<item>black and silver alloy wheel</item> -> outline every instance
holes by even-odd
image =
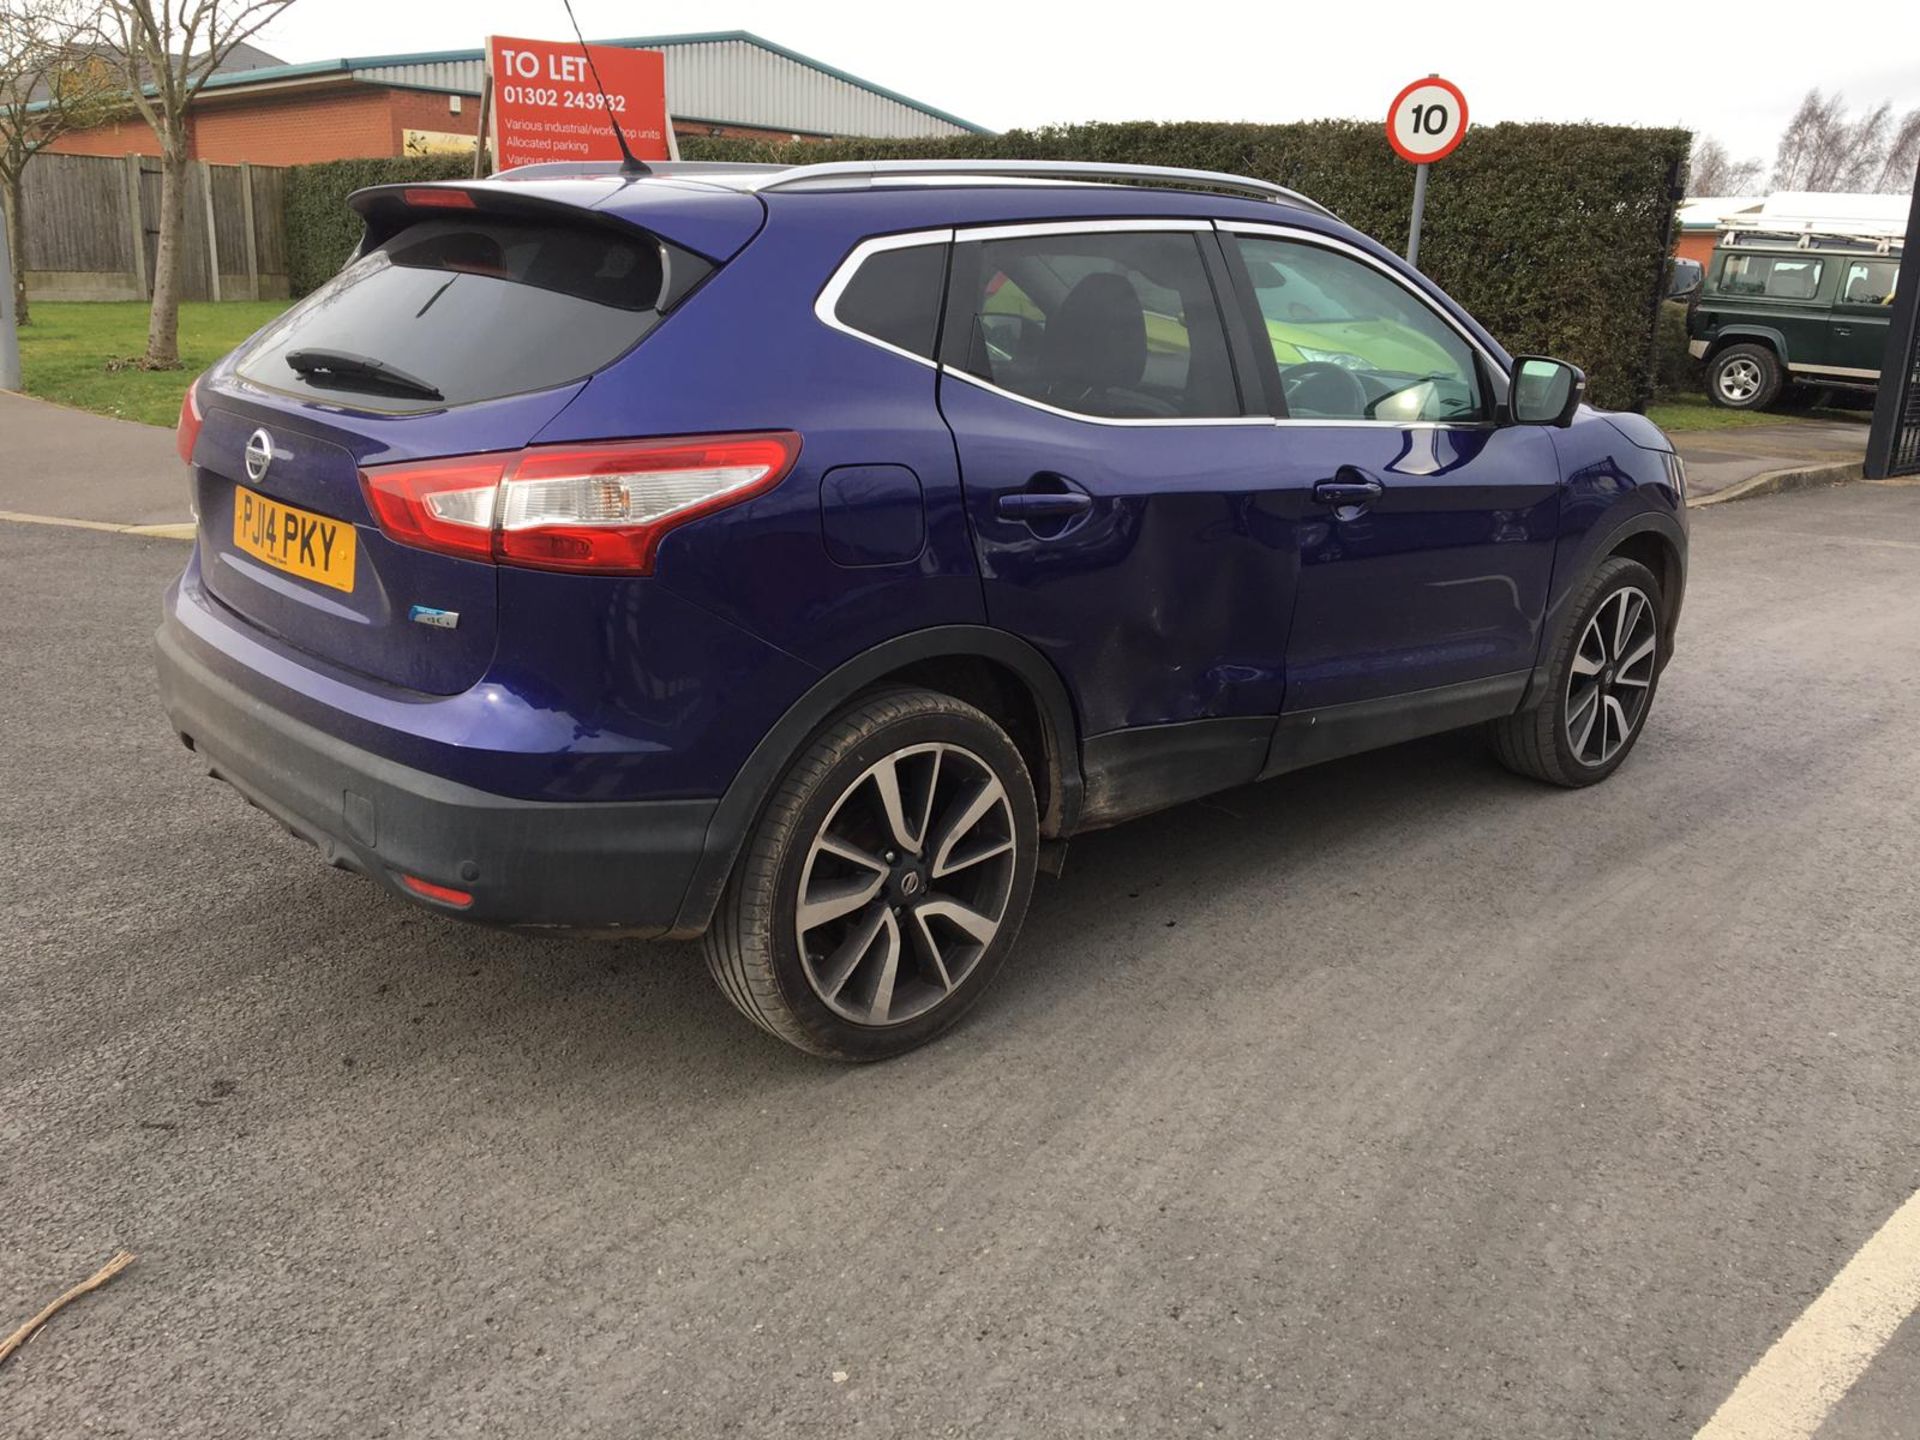
[[[1603,559],[1567,606],[1567,614],[1549,656],[1547,668],[1528,707],[1488,723],[1488,734],[1499,761],[1515,772],[1565,787],[1582,787],[1605,779],[1624,762],[1644,729],[1658,686],[1667,638],[1659,582],[1645,565],[1621,555]]]
[[[1011,948],[1031,894],[1039,842],[1037,798],[1025,759],[1004,728],[978,708],[949,694],[897,686],[858,698],[821,727],[780,780],[738,859],[704,943],[710,969],[728,999],[760,1027],[804,1051],[840,1059],[875,1060],[909,1051],[957,1022],[979,997]]]
[[[1625,586],[1609,595],[1587,624],[1573,654],[1569,668],[1564,707],[1566,735],[1573,757],[1584,766],[1602,766],[1612,760],[1635,734],[1647,710],[1657,666],[1658,631],[1657,612],[1650,598],[1637,587]]]
[[[896,1025],[925,1014],[964,982],[1001,929],[1019,856],[1013,818],[1005,787],[982,758],[956,744],[932,743],[903,747],[878,760],[849,785],[814,835],[801,876],[795,912],[796,941],[808,983],[822,1003],[848,1021],[865,1026]]]

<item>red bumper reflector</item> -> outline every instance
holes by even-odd
[[[434,883],[413,875],[402,873],[399,878],[406,888],[422,897],[459,908],[470,907],[473,898],[470,893]]]

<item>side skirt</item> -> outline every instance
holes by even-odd
[[[1508,715],[1517,708],[1526,691],[1531,671],[1516,672],[1412,693],[1288,713],[1280,717],[1260,778],[1267,778],[1315,764]]]
[[[1084,797],[1076,833],[1104,827],[1255,780],[1270,749],[1276,720],[1268,716],[1200,720],[1130,728],[1088,737],[1083,744],[1082,766]]]
[[[1531,671],[1519,672],[1386,698],[1284,714],[1277,720],[1261,717],[1213,719],[1128,728],[1086,738],[1083,751],[1084,803],[1074,834],[1102,828],[1213,793],[1338,758],[1477,723],[1514,712],[1525,693]]]

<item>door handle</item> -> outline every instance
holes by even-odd
[[[1847,337],[1851,335],[1851,327],[1842,325],[1837,325],[1833,328],[1835,334],[1842,337]]]
[[[1093,497],[1064,476],[1044,472],[1033,475],[1024,489],[1003,493],[997,497],[995,509],[998,517],[1019,522],[1077,517],[1085,513],[1093,506]]]
[[[1001,518],[1018,521],[1067,517],[1082,514],[1092,506],[1092,497],[1083,493],[1068,492],[1058,493],[1039,493],[1025,492],[1002,494],[996,502],[996,510]]]
[[[1383,494],[1385,488],[1381,482],[1350,466],[1342,466],[1334,478],[1317,482],[1312,489],[1315,501],[1334,506],[1365,506],[1379,499]]]

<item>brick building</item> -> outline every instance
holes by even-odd
[[[484,67],[481,49],[287,63],[253,50],[210,80],[192,110],[192,158],[218,164],[286,165],[464,148],[477,132]],[[666,58],[667,93],[676,134],[786,138],[839,136],[917,137],[981,133],[980,127],[750,34],[738,31],[595,42],[661,51]],[[54,152],[115,156],[158,153],[154,135],[136,116],[68,135],[51,147]]]

